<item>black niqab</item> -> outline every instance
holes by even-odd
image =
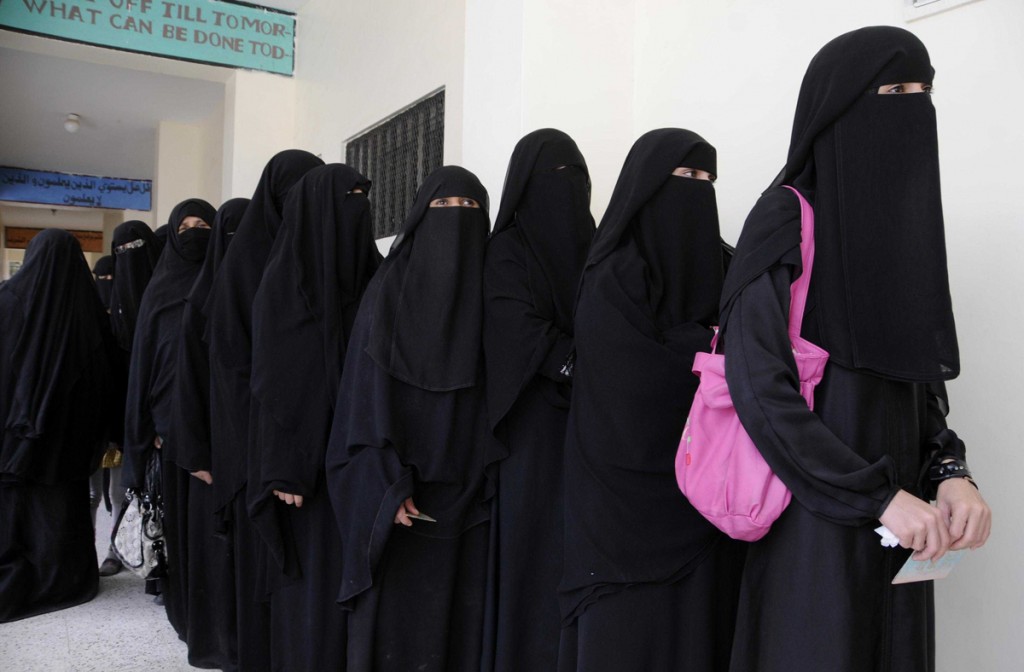
[[[877,95],[880,85],[905,82],[931,83],[933,72],[925,46],[911,33],[895,27],[870,27],[844,34],[823,47],[810,64],[801,88],[787,165],[776,182],[795,185],[814,205],[816,258],[807,310],[823,346],[835,363],[891,379],[918,382],[936,382],[955,378],[959,372],[959,354],[949,288],[939,176],[935,111],[928,94]],[[723,314],[739,291],[799,244],[799,220],[782,224],[764,217],[746,223],[739,247],[741,257],[723,293]]]
[[[374,315],[367,351],[382,369],[400,380],[425,390],[446,391],[475,386],[478,382],[481,346],[483,253],[488,226],[480,236],[480,226],[487,223],[487,192],[474,174],[458,166],[447,166],[433,172],[420,188],[400,234],[396,238],[389,253],[373,309]],[[481,208],[429,208],[431,200],[450,196],[468,197],[477,201]]]
[[[130,351],[143,294],[150,281],[163,247],[152,229],[144,221],[132,220],[123,223],[114,230],[111,249],[114,260],[114,281],[110,302],[110,316],[113,333],[118,346],[125,351]]]
[[[9,280],[0,286],[0,312],[4,325],[0,332],[0,417],[3,433],[0,448],[0,474],[38,483],[57,483],[86,479],[91,472],[112,416],[110,407],[111,365],[108,356],[109,337],[105,315],[79,243],[68,232],[58,229],[46,229],[33,238],[27,248],[23,267]]]
[[[576,309],[576,363],[566,448],[565,565],[560,590],[563,616],[569,624],[596,599],[635,583],[667,583],[679,579],[698,564],[720,535],[687,501],[676,485],[673,460],[698,380],[691,372],[695,352],[709,350],[722,280],[723,257],[712,183],[670,174],[681,165],[716,173],[715,149],[696,133],[679,129],[659,129],[640,137],[628,156],[588,258]]]
[[[96,286],[102,303],[109,311],[111,293],[113,286],[113,279],[114,261],[112,255],[106,255],[99,258],[95,263],[92,271],[95,278]],[[109,279],[104,276],[111,276]]]
[[[519,141],[511,156],[499,211],[491,237],[517,234],[527,251],[527,272],[534,313],[555,329],[549,329],[533,322],[539,333],[511,333],[500,328],[485,332],[488,376],[488,406],[493,426],[507,413],[524,387],[535,375],[559,334],[573,335],[572,315],[579,278],[596,228],[590,210],[590,181],[586,163],[575,142],[566,134],[555,129],[541,129],[527,135]]]

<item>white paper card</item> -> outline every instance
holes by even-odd
[[[953,569],[963,558],[966,550],[947,552],[939,561],[924,561],[914,560],[911,556],[894,578],[891,584],[900,584],[921,581],[942,579],[948,576]]]

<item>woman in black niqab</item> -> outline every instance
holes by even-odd
[[[303,150],[285,150],[275,155],[267,164],[231,244],[214,279],[203,309],[207,321],[204,339],[209,347],[211,374],[211,428],[213,447],[211,462],[214,475],[215,505],[219,510],[228,505],[246,482],[246,459],[248,452],[249,401],[250,391],[252,304],[274,241],[281,226],[284,203],[290,189],[307,171],[324,164],[322,160]]]
[[[215,274],[250,199],[236,198],[225,202],[218,210],[213,223],[211,241],[201,269],[186,298],[178,340],[172,397],[172,426],[174,430],[174,461],[179,468],[194,475],[191,479],[182,478],[182,488],[188,490],[188,562],[187,587],[189,660],[194,665],[228,670],[237,668],[250,669],[239,662],[246,654],[238,650],[237,637],[239,612],[236,607],[232,541],[222,530],[226,523],[214,511],[211,470],[209,401],[210,371],[207,347],[202,338],[206,320],[201,311]]]
[[[310,170],[291,190],[285,204],[283,223],[253,304],[252,445],[249,492],[251,516],[269,550],[268,584],[271,618],[271,657],[273,669],[304,670],[345,669],[345,613],[335,600],[341,583],[341,541],[324,483],[324,454],[336,404],[345,353],[362,294],[381,261],[373,236],[368,179],[344,164],[331,164]]]
[[[97,592],[98,580],[93,528],[89,508],[89,476],[98,466],[114,415],[111,402],[111,368],[112,342],[105,312],[78,242],[66,231],[51,228],[38,234],[28,246],[23,267],[0,287],[0,427],[0,623],[74,606],[90,600]]]
[[[266,550],[248,515],[246,490],[249,451],[252,302],[260,283],[275,238],[281,226],[285,200],[291,187],[308,171],[324,164],[318,157],[301,150],[285,150],[272,157],[265,168],[230,245],[216,273],[202,309],[206,322],[203,339],[208,348],[210,375],[210,463],[212,479],[212,507],[223,521],[232,545],[237,602],[239,666],[247,670],[270,669],[270,630],[269,611],[261,578],[261,562]]]
[[[211,234],[209,223],[214,221],[216,210],[202,199],[188,199],[175,207],[169,220],[177,225],[170,229],[167,249],[163,253],[143,298],[132,347],[125,420],[125,437],[122,482],[127,488],[143,488],[146,465],[154,449],[161,450],[165,533],[169,559],[167,577],[162,583],[165,604],[169,621],[183,639],[188,637],[187,601],[188,539],[187,532],[189,475],[178,466],[178,445],[180,441],[173,420],[173,391],[180,326],[186,298],[202,266]],[[198,225],[187,228],[193,221]]]
[[[110,301],[111,326],[118,346],[127,353],[131,350],[142,297],[159,260],[162,248],[153,231],[146,223],[138,220],[130,220],[116,227],[113,234],[111,249],[114,260],[114,281]]]
[[[92,270],[95,279],[97,290],[100,296],[101,302],[109,312],[111,293],[113,286],[113,280],[114,260],[111,255],[106,255],[99,258],[95,263]]]
[[[502,450],[490,459],[500,460],[490,556],[492,576],[488,595],[493,604],[485,637],[485,667],[496,670],[556,668],[560,626],[556,591],[562,568],[562,463],[571,380],[568,360],[573,348],[572,315],[579,279],[596,226],[589,209],[590,181],[586,163],[574,140],[556,129],[542,129],[526,135],[516,146],[510,161],[499,213],[487,247],[484,270],[484,342],[489,420]]]
[[[365,292],[349,342],[327,455],[327,484],[342,539],[340,602],[348,611],[348,670],[477,670],[480,664],[489,506],[483,466],[491,438],[484,406],[481,341],[483,262],[488,229],[487,193],[474,175],[461,167],[449,166],[433,172],[420,188],[400,234]],[[437,522],[407,517],[419,511]]]
[[[693,179],[699,172],[713,178],[717,171],[715,148],[693,132],[670,128],[648,132],[632,146],[589,254],[580,286],[575,321],[576,361],[565,451],[565,560],[560,592],[563,622],[559,670],[723,670],[728,663],[742,549],[723,536],[690,505],[677,487],[673,462],[698,379],[690,372],[696,352],[709,350],[722,282],[724,255],[720,237],[714,188],[710,179]]]
[[[933,483],[926,476],[930,464],[965,458],[964,444],[945,424],[945,383],[960,371],[948,283],[939,182],[935,112],[929,95],[882,95],[930,88],[933,72],[926,48],[913,34],[899,28],[873,26],[842,35],[825,46],[811,62],[800,90],[787,165],[747,218],[723,292],[722,325],[729,388],[739,417],[769,465],[794,494],[791,504],[763,539],[749,546],[732,661],[732,670],[844,669],[925,671],[934,669],[932,582],[890,585],[910,551],[882,547],[874,530],[881,520],[906,544],[931,557],[950,548],[981,545],[988,535],[988,510],[974,488],[962,478]],[[800,272],[800,205],[783,184],[794,185],[815,208],[815,255],[802,336],[828,349],[830,359],[811,412],[797,390],[796,371],[787,334],[790,285]],[[955,516],[980,518],[970,533],[952,540],[948,520],[926,501],[936,496]],[[927,531],[919,536],[910,531],[910,519]]]

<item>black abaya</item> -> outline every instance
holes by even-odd
[[[566,671],[674,670],[713,671],[727,669],[742,547],[723,536],[691,506],[675,484],[674,458],[698,381],[691,371],[695,352],[708,350],[722,281],[723,257],[712,183],[670,175],[680,165],[715,173],[715,149],[693,132],[663,128],[642,136],[631,151],[589,255],[580,288],[575,325],[577,355],[565,451],[565,564],[560,588],[563,622],[559,669]],[[691,624],[699,624],[703,636],[693,641],[686,633]],[[639,602],[647,605],[641,628],[633,607]],[[720,589],[710,592],[703,581],[713,580]],[[686,600],[684,611],[674,605],[677,598]]]
[[[266,567],[272,629],[271,652],[272,668],[295,671],[345,668],[346,613],[335,601],[341,580],[341,542],[323,479],[324,454],[336,402],[344,355],[363,291],[381,261],[374,239],[367,195],[369,181],[352,168],[336,163],[309,170],[294,186],[286,200],[282,225],[253,304],[252,424],[249,482],[250,515],[268,550]],[[275,490],[304,497],[301,508],[285,504],[276,497]]]
[[[349,611],[348,662],[349,672],[480,669],[489,505],[483,466],[491,437],[484,407],[480,337],[483,252],[489,226],[484,208],[428,208],[429,201],[441,197],[470,197],[486,207],[486,192],[474,176],[460,167],[445,167],[432,174],[422,185],[402,233],[366,290],[351,336],[327,456],[327,484],[342,539],[342,581],[337,600]],[[412,527],[399,529],[394,520],[400,504],[411,496],[420,511],[438,522],[415,520]]]
[[[791,504],[764,538],[750,546],[743,579],[731,670],[736,672],[823,669],[851,672],[931,672],[934,668],[932,584],[928,582],[894,586],[889,582],[910,553],[880,546],[873,529],[900,489],[927,501],[932,486],[919,480],[935,452],[963,456],[964,445],[946,425],[944,383],[959,372],[957,343],[949,296],[937,167],[934,109],[925,94],[885,96],[875,94],[881,84],[931,81],[932,71],[924,45],[906,30],[880,26],[847,33],[825,46],[811,63],[802,86],[787,166],[777,182],[793,183],[815,208],[815,255],[802,336],[830,350],[830,360],[810,411],[797,390],[796,371],[787,334],[790,284],[800,271],[798,200],[785,189],[769,189],[748,216],[722,296],[722,329],[728,387],[741,421],[769,465],[793,493]]]
[[[498,217],[487,250],[484,268],[484,349],[486,358],[488,415],[502,449],[498,456],[498,484],[490,554],[492,578],[488,589],[491,611],[488,615],[484,668],[497,670],[552,670],[557,664],[560,627],[557,592],[562,567],[563,525],[562,463],[570,389],[568,359],[573,347],[572,311],[579,279],[595,226],[589,211],[589,178],[584,160],[572,138],[555,129],[544,129],[525,136],[513,151]]]
[[[794,493],[793,501],[765,537],[748,548],[731,670],[738,672],[754,669],[770,672],[799,669],[862,672],[926,672],[934,669],[932,582],[891,585],[892,579],[910,552],[882,547],[873,528],[898,488],[922,497],[921,469],[935,449],[960,441],[946,428],[940,402],[926,384],[889,380],[830,363],[816,392],[814,414],[791,400],[788,388],[780,389],[775,381],[793,379],[794,364],[786,335],[791,270],[781,265],[750,283],[733,301],[728,323],[727,375],[737,410],[766,460]],[[805,329],[805,337],[813,342],[819,335]]]
[[[196,666],[231,670],[239,666],[239,653],[237,645],[237,618],[232,540],[223,530],[225,523],[214,512],[214,498],[211,486],[196,477],[187,479],[189,547],[188,564],[188,629],[189,661]],[[209,287],[248,203],[248,199],[231,199],[220,207],[213,223],[212,240],[201,269],[189,292],[183,311],[176,357],[173,397],[173,423],[175,430],[175,464],[186,472],[210,471],[209,368],[208,352],[202,338],[205,322],[201,309],[209,292]]]
[[[36,236],[27,249],[24,265],[14,277],[0,286],[0,421],[3,427],[0,448],[0,623],[74,606],[89,600],[97,593],[98,581],[93,528],[90,518],[88,477],[97,468],[114,415],[111,406],[111,365],[113,345],[105,314],[77,240],[63,230],[49,229]]]
[[[176,227],[187,216],[197,216],[208,222],[214,220],[215,210],[205,201],[190,199],[175,206],[171,220],[176,226],[170,229],[168,243],[142,299],[131,354],[128,391],[122,483],[129,488],[141,488],[144,484],[145,466],[154,449],[154,439],[161,438],[160,458],[164,463],[162,471],[164,518],[168,566],[162,590],[169,621],[182,639],[188,639],[188,494],[192,477],[178,466],[177,437],[173,413],[173,391],[180,326],[186,297],[200,270],[211,233],[210,229],[194,228],[179,232]]]
[[[240,668],[248,671],[270,669],[271,628],[269,608],[261,582],[261,558],[266,551],[248,514],[246,486],[249,443],[252,303],[280,226],[284,203],[290,189],[305,173],[324,162],[302,150],[287,150],[277,154],[268,162],[229,247],[214,278],[202,310],[206,323],[203,339],[208,347],[210,374],[210,464],[212,476],[213,510],[222,515],[228,529],[233,554]]]

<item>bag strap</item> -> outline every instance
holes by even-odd
[[[801,275],[791,284],[791,298],[788,333],[791,340],[799,339],[802,328],[802,323],[805,310],[808,291],[812,273],[815,247],[814,238],[814,217],[813,208],[797,189],[791,186],[784,186],[793,192],[799,200],[801,208],[801,247],[802,270]]]

